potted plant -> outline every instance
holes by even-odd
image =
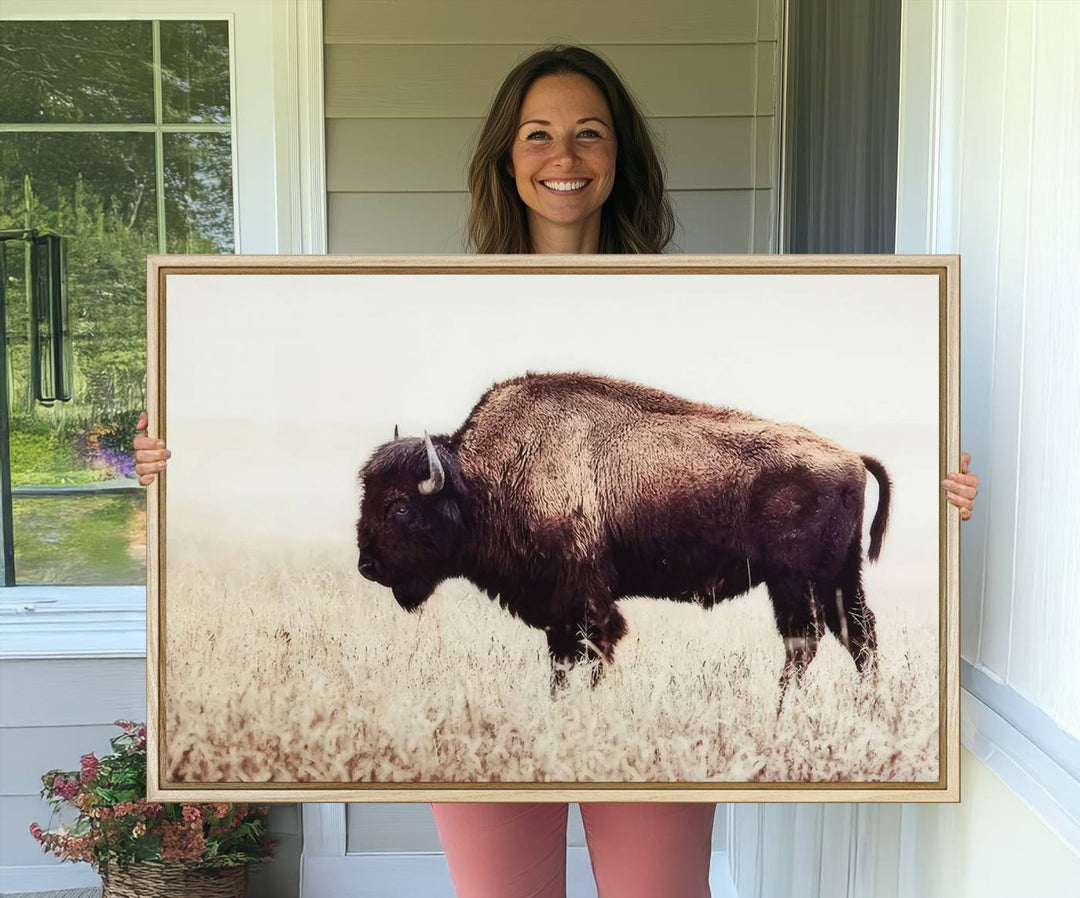
[[[114,752],[100,758],[91,753],[81,757],[81,770],[70,772],[52,770],[42,776],[42,796],[53,807],[53,820],[62,811],[75,811],[75,821],[46,831],[36,822],[29,827],[32,835],[45,849],[63,860],[90,862],[103,879],[103,898],[144,898],[151,895],[163,898],[244,898],[248,864],[270,860],[274,846],[268,839],[267,808],[231,803],[199,803],[163,804],[146,800],[146,726],[122,719],[116,723],[123,733],[110,741]]]

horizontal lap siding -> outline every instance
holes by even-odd
[[[771,28],[771,4],[751,0],[678,0],[664,4],[651,0],[627,0],[583,3],[578,0],[549,0],[541,5],[532,0],[451,0],[326,0],[324,7],[324,33],[327,44],[521,44],[529,47],[558,40],[579,42],[587,45],[624,44],[746,43],[757,39],[758,26]],[[557,23],[572,23],[572,32],[559,31]]]
[[[647,112],[668,173],[667,182],[679,221],[675,242],[678,252],[775,252],[777,119],[779,62],[777,4],[771,0],[717,4],[713,2],[552,4],[467,2],[330,0],[324,6],[329,250],[335,253],[464,253],[464,226],[468,208],[465,172],[488,105],[506,72],[540,45],[562,41],[588,44],[611,60]],[[548,33],[552,22],[574,22],[574,34]]]
[[[52,809],[40,798],[41,775],[51,769],[79,770],[81,756],[92,751],[100,755],[110,751],[109,739],[121,733],[112,722],[124,718],[140,721],[145,717],[145,661],[138,659],[90,659],[86,660],[0,660],[0,769],[0,867],[46,865],[54,862],[29,835],[29,824],[36,821],[47,827]]]
[[[329,227],[332,253],[404,253],[403,241],[407,240],[409,253],[428,254],[462,253],[461,235],[468,209],[468,193],[332,193],[329,198]],[[674,242],[680,251],[686,253],[750,253],[755,201],[755,190],[717,190],[713,191],[671,191],[670,196],[678,221]],[[771,190],[756,191],[766,199],[759,206],[763,223],[769,213]]]
[[[483,115],[503,77],[533,50],[527,46],[379,46],[331,45],[326,47],[326,114],[328,118],[371,117],[470,117]],[[733,45],[594,46],[599,53],[611,61],[650,117],[753,115],[758,109],[756,86],[758,66],[756,43]],[[762,66],[771,65],[764,50]]]

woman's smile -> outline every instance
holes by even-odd
[[[579,194],[592,179],[576,179],[574,180],[545,180],[540,182],[545,187],[554,192],[564,194]]]

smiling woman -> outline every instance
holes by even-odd
[[[511,71],[497,93],[483,125],[467,177],[471,200],[468,225],[469,247],[478,253],[662,253],[669,246],[674,232],[674,216],[664,189],[664,173],[646,120],[634,98],[611,67],[597,55],[581,47],[555,47],[534,53]]]

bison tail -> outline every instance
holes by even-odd
[[[871,561],[876,560],[880,553],[888,521],[891,486],[891,482],[883,465],[872,457],[864,455],[861,457],[866,467],[873,475],[877,481],[879,489],[878,506],[869,530],[871,538],[868,556]]]

